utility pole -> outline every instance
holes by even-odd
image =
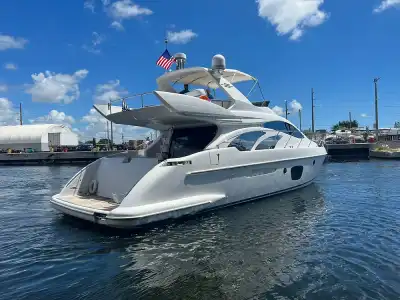
[[[378,141],[379,137],[379,130],[378,113],[378,88],[377,84],[380,79],[381,78],[374,78],[375,96],[375,129],[376,141]]]
[[[299,128],[301,132],[302,130],[302,113],[300,108],[299,110]]]
[[[108,151],[110,149],[110,145],[109,134],[109,124],[108,119],[106,123],[107,125],[107,143]]]
[[[287,120],[288,116],[288,111],[287,102],[285,99],[285,117]]]
[[[113,148],[113,123],[114,122],[110,121],[111,133],[111,148]],[[112,103],[111,102],[111,98],[109,101],[109,109],[111,115],[111,107]]]
[[[315,107],[314,104],[314,90],[312,87],[311,92],[312,108],[312,133],[315,133],[315,122],[314,107]]]
[[[351,112],[349,112],[349,123],[350,121],[349,125],[351,131],[352,125],[352,119]]]
[[[22,114],[22,103],[20,103],[20,114],[19,118],[20,122],[20,125],[23,125]]]

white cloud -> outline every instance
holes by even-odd
[[[105,38],[104,36],[96,32],[92,32],[92,40],[90,45],[83,45],[82,48],[87,51],[94,54],[98,54],[102,51],[99,49],[99,45],[104,42]]]
[[[110,26],[111,27],[113,28],[121,31],[125,29],[124,28],[123,26],[120,22],[116,21],[113,21]]]
[[[328,14],[320,9],[320,7],[324,2],[324,0],[256,0],[258,7],[258,12],[259,16],[269,21],[272,25],[276,27],[276,30],[279,35],[283,35],[290,34],[290,40],[298,40],[303,35],[304,31],[307,27],[315,27],[320,25],[327,20]]]
[[[10,70],[17,70],[17,65],[13,63],[6,63],[4,66],[5,69]]]
[[[23,38],[9,36],[0,34],[0,51],[10,49],[23,49],[28,41],[29,40],[27,40]]]
[[[96,92],[94,96],[94,102],[97,103],[107,103],[111,100],[116,100],[122,97],[128,92],[124,90],[120,87],[120,83],[119,80],[112,80],[105,84],[100,84],[96,86]]]
[[[297,28],[295,29],[294,29],[291,36],[290,35],[290,40],[295,40],[293,41],[297,40],[303,35],[304,31],[298,28]]]
[[[12,102],[6,98],[0,98],[0,125],[13,125],[18,124],[18,118],[19,118],[17,110],[14,109],[13,106]]]
[[[301,110],[303,109],[302,105],[297,100],[293,99],[288,105],[288,114],[292,115],[296,114]],[[274,106],[272,109],[273,112],[280,116],[284,116],[285,114],[285,109],[279,106]]]
[[[79,121],[86,125],[80,129],[80,135],[83,140],[90,140],[94,137],[98,140],[103,138],[107,138],[107,120],[102,116],[93,108],[92,108],[87,115],[86,115]],[[144,128],[133,126],[113,124],[113,136],[114,142],[119,143],[122,141],[122,134],[124,137],[125,142],[131,139],[143,139],[151,131],[147,128]],[[111,139],[111,127],[109,122],[109,127],[108,127]]]
[[[150,15],[154,13],[150,10],[150,9],[142,7],[136,4],[132,3],[132,1],[128,0],[123,0],[115,2],[110,6],[110,13],[114,19],[128,19],[143,15]]]
[[[123,0],[117,1],[109,5],[110,1],[106,0],[102,0],[103,4],[108,12],[108,13],[113,20],[111,27],[112,27],[118,30],[123,30],[122,21],[125,20],[135,18],[142,16],[147,16],[153,14],[153,11],[147,8],[139,6],[138,4],[134,4],[131,0]]]
[[[360,116],[364,118],[367,118],[369,116],[365,113],[362,113]]]
[[[7,85],[1,84],[0,85],[0,92],[6,92],[8,89]]]
[[[26,90],[26,93],[31,94],[33,101],[42,102],[63,103],[67,104],[79,98],[80,93],[79,86],[79,82],[87,76],[88,71],[84,69],[76,71],[73,75],[58,73],[58,74],[48,71],[44,72],[46,73],[32,74],[31,76],[34,82],[32,86]]]
[[[84,8],[87,9],[89,9],[93,14],[95,11],[95,5],[94,0],[86,0],[84,3]]]
[[[285,113],[284,112],[283,108],[278,106],[274,106],[272,109],[273,112],[278,115],[281,116]]]
[[[382,0],[381,4],[377,7],[374,10],[375,13],[379,13],[384,11],[388,9],[396,6],[400,6],[400,0]]]
[[[303,109],[302,105],[296,100],[294,99],[290,102],[289,107],[292,113],[294,113],[298,112],[298,111]]]
[[[181,44],[185,44],[189,42],[194,38],[197,37],[197,34],[195,33],[190,29],[185,29],[187,30],[182,30],[178,32],[174,32],[168,31],[167,34],[167,38],[170,43]]]
[[[69,125],[75,123],[75,119],[71,116],[67,115],[63,112],[59,112],[56,110],[51,110],[48,115],[42,116],[37,118],[33,120],[31,120],[31,123],[47,123],[52,124],[50,123]]]

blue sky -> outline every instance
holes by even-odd
[[[311,87],[315,89],[316,107],[316,128],[329,128],[339,120],[347,119],[350,111],[362,126],[374,124],[374,77],[381,77],[379,84],[380,106],[380,126],[389,127],[400,119],[400,62],[398,53],[400,49],[400,0],[276,0],[200,1],[124,0],[19,1],[5,0],[1,3],[0,27],[0,124],[15,124],[19,102],[23,103],[24,123],[56,122],[68,124],[84,137],[104,136],[105,121],[90,109],[94,103],[129,94],[150,91],[156,88],[155,79],[165,71],[154,63],[164,49],[163,39],[167,33],[170,39],[169,47],[170,53],[185,52],[188,57],[187,66],[209,66],[213,55],[220,53],[226,57],[228,68],[238,69],[259,78],[265,96],[278,113],[287,99],[290,108],[303,109],[303,129],[311,126]],[[124,131],[126,139],[144,135],[145,130],[116,126],[116,136]],[[298,125],[297,112],[289,118]]]

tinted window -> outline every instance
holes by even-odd
[[[291,135],[298,138],[302,138],[304,137],[302,133],[296,129],[296,128],[289,124],[281,121],[274,121],[270,122],[264,123],[264,128],[267,128],[283,132]]]
[[[215,136],[217,132],[217,126],[207,126],[191,128],[174,129],[173,134],[171,140],[169,158],[177,158],[187,156],[201,151],[212,141]]]
[[[250,151],[252,147],[253,147],[255,143],[261,136],[265,134],[265,132],[257,131],[253,132],[248,132],[241,135],[237,137],[232,141],[228,147],[235,147],[240,151]]]
[[[261,141],[257,146],[255,150],[259,150],[274,149],[277,143],[281,138],[281,136],[277,135],[272,135],[274,136],[270,136]]]

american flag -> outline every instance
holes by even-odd
[[[175,61],[175,58],[172,56],[170,54],[168,50],[165,50],[161,56],[159,58],[156,63],[157,65],[162,67],[163,68],[168,70]]]

